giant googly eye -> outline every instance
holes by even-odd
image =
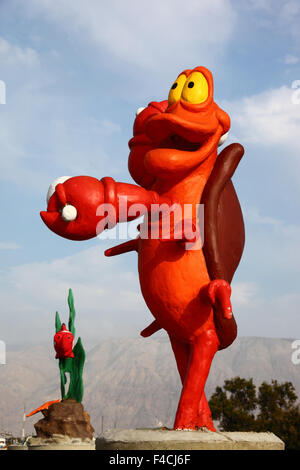
[[[180,100],[181,93],[183,88],[186,81],[186,76],[185,74],[181,74],[173,84],[170,90],[168,97],[168,102],[169,106]]]
[[[62,184],[63,183],[72,177],[69,176],[61,176],[63,177],[59,177],[52,182],[49,187],[47,194],[47,205],[52,195],[54,194],[56,186],[60,183]]]
[[[197,71],[191,73],[185,83],[182,91],[181,98],[186,101],[193,104],[199,104],[204,102],[207,100],[209,92],[207,80],[201,72]]]

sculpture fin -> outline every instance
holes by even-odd
[[[125,253],[132,251],[138,251],[138,238],[136,239],[130,240],[126,242],[111,248],[107,249],[104,253],[107,257],[119,255]]]
[[[144,337],[148,337],[152,335],[158,331],[162,328],[157,320],[154,320],[151,324],[140,333],[140,335]]]
[[[200,201],[204,206],[204,241],[203,252],[205,257],[208,273],[211,280],[220,279],[224,279],[230,284],[243,252],[245,237],[244,225],[243,218],[239,202],[231,179],[244,153],[244,148],[239,143],[234,143],[225,148],[218,156],[214,167],[205,187]],[[220,342],[219,349],[223,349],[229,346],[235,340],[237,333],[237,326],[234,317],[226,320],[216,307],[214,310],[214,317],[216,329]]]

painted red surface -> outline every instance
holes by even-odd
[[[56,358],[63,359],[70,358],[74,358],[73,349],[74,336],[73,335],[68,329],[67,331],[66,325],[63,323],[60,331],[55,334],[54,339],[54,348],[56,352]]]
[[[169,205],[176,203],[181,205],[190,204],[196,208],[217,159],[218,140],[230,129],[230,117],[213,101],[213,81],[211,73],[203,66],[195,69],[182,72],[188,78],[195,71],[202,73],[208,83],[208,96],[203,102],[194,104],[181,98],[169,105],[168,101],[152,102],[135,119],[133,137],[129,142],[130,152],[128,164],[131,175],[139,186],[115,182],[110,178],[97,179],[83,176],[75,177],[58,186],[51,198],[46,212],[41,213],[43,220],[50,229],[61,236],[75,240],[83,240],[93,237],[107,226],[109,219],[96,214],[99,203],[110,203],[117,209],[121,197],[126,196],[128,201],[128,210],[122,219],[117,213],[117,220],[111,221],[112,225],[121,220],[130,220],[129,210],[133,203],[143,203],[148,212],[152,204],[165,202]],[[135,250],[138,254],[138,267],[141,290],[147,305],[155,318],[154,322],[141,333],[146,338],[162,327],[168,333],[183,386],[174,424],[174,429],[196,429],[202,426],[215,431],[204,391],[206,381],[214,355],[221,347],[214,316],[215,311],[224,324],[232,319],[230,298],[231,286],[223,279],[212,279],[209,274],[203,250],[199,244],[198,249],[186,250],[186,238],[176,239],[172,234],[168,240],[140,237],[106,251],[107,257]],[[74,205],[79,215],[74,221],[66,222],[60,216],[61,209],[66,203]],[[174,218],[172,230],[173,235],[182,220]],[[198,225],[196,209],[192,212],[192,224]],[[237,336],[234,330],[231,339],[227,341],[226,346]]]
[[[28,414],[26,416],[27,418],[32,416],[39,412],[41,412],[47,410],[52,404],[61,402],[61,399],[59,399],[55,400],[49,401],[45,403],[39,407]]]

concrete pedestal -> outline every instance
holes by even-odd
[[[26,450],[27,452],[28,448],[27,445],[15,444],[11,444],[13,445],[8,445],[7,450],[10,451],[24,451]]]
[[[29,451],[34,450],[95,450],[95,439],[86,439],[74,438],[66,436],[60,435],[53,435],[53,438],[44,438],[34,437],[30,438],[27,442],[27,446]]]
[[[284,443],[276,436],[272,433],[266,432],[257,433],[253,432],[213,432],[205,430],[193,431],[187,430],[181,431],[154,429],[131,429],[127,430],[113,429],[107,431],[100,437],[96,438],[96,450],[284,450]]]

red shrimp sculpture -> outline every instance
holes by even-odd
[[[241,209],[231,178],[245,150],[239,143],[231,144],[218,154],[218,146],[224,142],[230,127],[230,118],[213,100],[213,76],[204,66],[182,72],[172,84],[167,101],[151,102],[146,108],[138,110],[133,129],[133,137],[129,142],[130,152],[128,164],[129,171],[137,185],[115,182],[112,178],[106,177],[100,180],[86,176],[57,179],[49,190],[47,211],[40,213],[44,223],[56,234],[72,240],[86,240],[119,222],[128,221],[144,214],[145,218],[140,227],[140,236],[106,251],[106,256],[112,256],[131,251],[138,252],[138,267],[141,290],[146,303],[155,319],[140,335],[146,337],[163,328],[169,336],[183,386],[174,423],[174,429],[194,429],[205,428],[215,431],[204,389],[214,355],[219,350],[227,347],[236,339],[237,327],[232,312],[230,297],[231,291],[230,283],[242,255],[244,244],[244,227]],[[183,211],[174,211],[168,237],[162,235],[161,225],[169,211],[163,211],[157,216],[162,206],[170,210],[175,206]],[[204,205],[204,230],[200,228],[199,203]],[[187,217],[184,210],[186,206],[192,208]],[[189,230],[181,230],[186,222]],[[157,236],[151,236],[155,227]],[[103,205],[112,209],[103,210]]]

